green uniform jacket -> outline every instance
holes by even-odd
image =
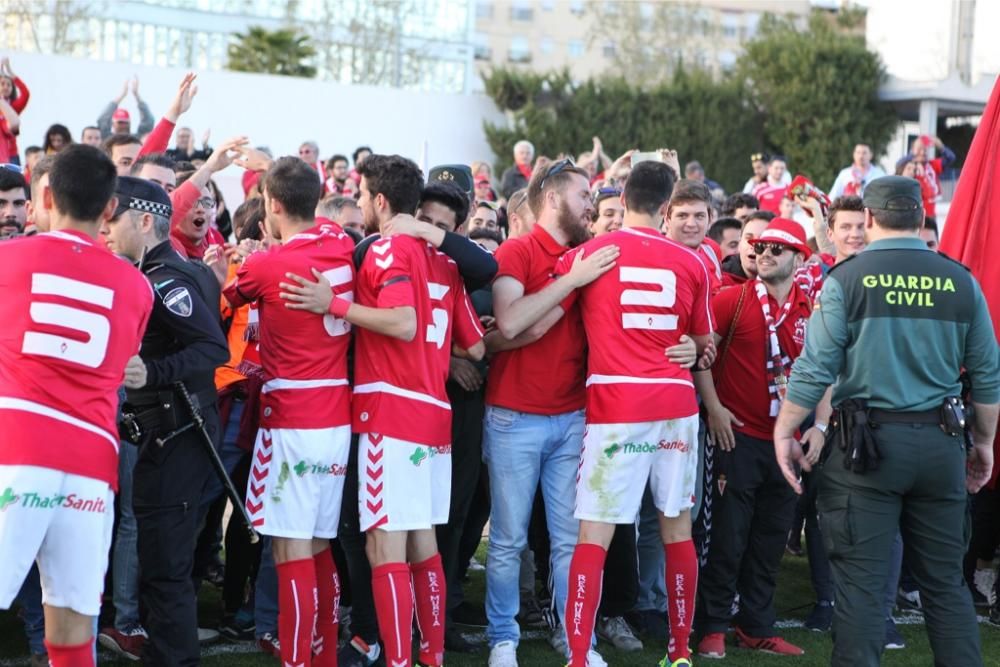
[[[972,381],[972,400],[986,405],[1000,401],[1000,371],[997,342],[981,287],[964,266],[932,251],[917,237],[894,237],[873,242],[863,252],[833,268],[826,277],[819,303],[809,321],[805,348],[794,364],[786,398],[801,407],[814,408],[828,387],[835,384],[833,405],[850,398],[866,400],[870,407],[894,411],[923,411],[938,407],[946,397],[961,395],[960,371],[966,368]]]

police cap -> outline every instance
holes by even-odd
[[[172,204],[169,196],[163,188],[154,182],[130,176],[120,176],[117,180],[115,195],[118,199],[118,204],[113,217],[116,218],[129,209],[144,213],[150,213],[163,216],[169,219],[172,214]]]
[[[452,164],[448,165],[440,165],[431,169],[428,176],[428,183],[436,181],[450,182],[459,187],[470,199],[473,197],[474,187],[473,175],[470,167],[462,164]]]
[[[873,209],[903,211],[911,211],[919,209],[922,205],[922,201],[920,185],[915,179],[899,176],[884,176],[871,181],[864,190],[863,203],[864,207]]]

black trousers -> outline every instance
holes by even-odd
[[[224,613],[235,614],[247,601],[247,591],[253,591],[261,556],[261,542],[252,545],[240,512],[233,511],[230,517],[225,535],[226,565],[223,588]],[[241,496],[245,497],[251,465],[251,454],[242,458],[233,471],[232,480]]]
[[[712,534],[706,565],[701,569],[696,608],[696,624],[701,633],[726,632],[732,620],[751,637],[772,637],[775,618],[773,603],[777,574],[795,512],[796,496],[784,479],[777,464],[772,442],[735,433],[736,446],[730,453],[715,448],[716,482],[713,486],[713,515]],[[732,619],[731,608],[737,590],[740,595],[740,610],[736,619]]]
[[[146,614],[144,625],[149,635],[143,654],[143,662],[148,665],[177,666],[198,665],[200,658],[197,616],[197,601],[192,575],[202,493],[209,476],[214,474],[199,433],[191,430],[171,440],[161,447],[150,441],[141,449],[134,471],[133,505],[138,527],[138,552],[140,572],[140,599]],[[216,443],[220,436],[218,413],[213,405],[203,410],[206,428]]]
[[[483,391],[469,392],[450,381],[447,388],[452,410],[452,468],[449,518],[447,523],[436,527],[436,537],[445,575],[447,590],[447,611],[452,611],[462,600],[460,575],[465,571],[461,560],[463,538],[467,521],[479,481],[482,458],[482,431],[485,406]]]
[[[622,616],[635,608],[638,600],[639,587],[638,566],[638,554],[636,546],[636,525],[632,524],[618,524],[607,552],[604,570],[603,591],[599,611],[600,615],[606,617]]]
[[[347,565],[347,573],[341,573],[341,580],[349,582],[351,602],[351,632],[369,644],[378,643],[378,627],[371,585],[372,574],[370,565],[366,552],[366,536],[360,529],[359,501],[358,436],[352,435],[348,466],[345,480],[338,537]]]

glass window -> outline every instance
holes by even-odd
[[[510,19],[513,21],[533,21],[533,9],[530,0],[516,0],[511,4],[510,15]]]
[[[493,19],[493,4],[492,0],[477,0],[476,5],[476,19]]]
[[[530,44],[528,38],[522,35],[514,35],[511,39],[508,51],[508,61],[519,63],[527,63],[531,61],[531,55]]]
[[[489,41],[489,36],[483,33],[475,33],[473,38],[474,44],[474,59],[479,60],[488,61],[492,59],[492,50]]]
[[[568,42],[567,50],[570,57],[581,57],[584,53],[584,44],[582,40],[577,39],[573,39]]]
[[[585,12],[585,5],[583,0],[571,0],[569,4],[569,8],[571,13],[577,16],[582,16]]]
[[[540,52],[547,55],[553,53],[555,46],[554,41],[551,37],[543,36],[539,42],[539,46]]]
[[[605,58],[614,58],[616,54],[616,46],[614,41],[608,40],[603,44],[602,48],[602,52]]]

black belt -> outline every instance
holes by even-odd
[[[869,421],[880,424],[897,423],[922,424],[931,424],[940,425],[942,421],[941,412],[940,408],[922,411],[906,412],[900,412],[871,408],[869,411]]]

